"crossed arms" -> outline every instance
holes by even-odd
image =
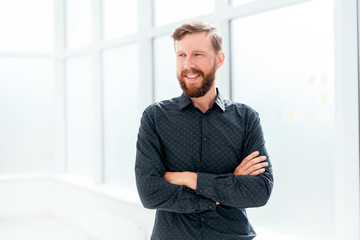
[[[216,209],[215,205],[219,204],[238,208],[257,207],[265,205],[269,198],[272,190],[273,181],[271,165],[268,159],[261,128],[259,120],[255,119],[247,137],[249,144],[244,147],[244,156],[247,156],[238,166],[233,173],[225,174],[217,174],[186,172],[168,172],[162,161],[164,159],[161,142],[157,134],[156,129],[151,112],[145,111],[142,118],[138,138],[135,170],[138,192],[143,205],[147,208],[180,213],[194,213]]]
[[[266,171],[264,167],[269,166],[268,162],[262,162],[266,160],[266,156],[259,156],[259,152],[255,151],[246,157],[239,165],[234,171],[234,175],[247,175],[256,176]],[[198,174],[193,172],[165,172],[164,179],[170,183],[181,186],[185,186],[195,191],[197,187],[197,178]],[[220,204],[219,202],[216,202],[216,206]]]

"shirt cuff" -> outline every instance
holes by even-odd
[[[199,209],[202,210],[216,210],[216,205],[215,201],[212,200],[207,198],[200,198],[199,205]]]
[[[204,173],[197,173],[197,184],[196,193],[203,196],[210,198],[211,198],[215,197],[216,193],[215,195],[214,189],[215,179],[216,175]]]
[[[191,203],[191,205],[190,206],[188,202],[184,202],[181,208],[182,211],[186,212],[190,210],[195,213],[201,212],[209,210],[216,210],[216,202],[206,197],[200,195],[196,195],[192,189],[185,187],[184,188],[183,195],[184,197],[189,199]],[[189,194],[188,197],[184,196],[185,194]]]

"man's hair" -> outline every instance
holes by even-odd
[[[213,48],[216,53],[222,51],[222,37],[220,33],[218,32],[216,28],[208,23],[201,21],[193,21],[184,24],[177,28],[174,32],[171,37],[174,39],[174,44],[178,41],[182,39],[185,35],[190,34],[202,32],[206,32],[210,37]]]

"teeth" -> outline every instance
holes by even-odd
[[[199,75],[187,75],[188,78],[194,78],[198,76]]]

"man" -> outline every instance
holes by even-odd
[[[258,114],[248,106],[223,99],[215,85],[215,73],[223,65],[225,55],[222,51],[222,37],[213,26],[203,22],[190,22],[179,27],[173,34],[177,66],[177,78],[184,93],[179,97],[150,105],[143,113],[138,136],[135,171],[138,191],[144,207],[157,210],[155,222],[151,239],[158,240],[188,240],[193,239],[218,240],[253,239],[256,235],[247,218],[245,208],[264,206],[269,199],[273,185],[272,171],[265,144]]]

